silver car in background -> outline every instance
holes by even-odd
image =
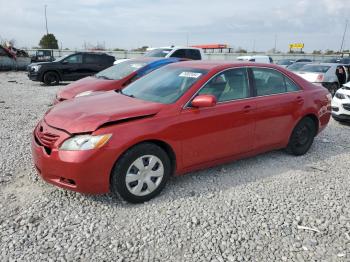
[[[304,66],[308,64],[310,64],[313,62],[296,62],[286,67],[289,70],[293,72],[297,72]]]
[[[313,83],[317,85],[321,85],[328,89],[330,93],[331,93],[333,97],[337,90],[344,84],[349,81],[349,70],[350,66],[346,65],[331,63],[314,63],[310,64],[306,64],[297,71],[293,72],[295,73],[308,81]]]

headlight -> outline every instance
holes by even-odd
[[[60,150],[73,151],[88,150],[100,148],[108,142],[108,141],[112,136],[112,134],[106,134],[104,135],[99,135],[95,136],[91,135],[78,135],[68,139],[61,145]]]
[[[93,91],[83,91],[85,92],[78,93],[75,97],[87,96],[93,93]]]
[[[41,67],[41,65],[35,65],[31,67],[34,72],[38,72]]]
[[[335,95],[336,98],[341,99],[345,99],[346,98],[344,94],[340,93],[337,92]]]

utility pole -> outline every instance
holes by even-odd
[[[347,29],[348,22],[348,18],[346,21],[345,28],[341,44],[340,53],[342,53],[343,49],[344,42]]]
[[[186,36],[186,45],[188,48],[189,44],[189,34],[187,31]]]
[[[48,30],[47,19],[46,8],[47,10],[47,6],[45,3],[44,10],[45,18],[46,32],[47,36],[48,34]]]

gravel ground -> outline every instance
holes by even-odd
[[[289,156],[282,151],[276,151],[240,161],[171,179],[161,195],[148,203],[137,205],[128,204],[109,195],[97,196],[88,196],[62,190],[45,183],[38,179],[31,161],[30,144],[31,130],[49,107],[56,91],[63,86],[47,87],[28,80],[24,72],[1,72],[0,80],[0,261],[350,261],[350,164],[349,125],[341,125],[332,120],[326,130],[316,138],[313,147],[307,155],[300,157]]]

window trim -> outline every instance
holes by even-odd
[[[223,70],[218,72],[205,82],[195,93],[185,104],[182,109],[192,109],[191,105],[190,104],[191,102],[198,94],[209,82],[220,74],[226,71],[234,69],[246,69],[248,89],[249,93],[249,97],[229,100],[218,102],[216,103],[218,104],[216,105],[229,103],[235,101],[245,100],[249,99],[254,98],[252,91],[252,89],[249,72],[247,66],[242,66],[244,67],[233,67],[227,68]]]
[[[296,82],[285,74],[285,73],[278,70],[274,68],[266,67],[248,66],[247,67],[247,68],[250,72],[250,77],[252,82],[253,92],[253,97],[263,97],[279,95],[287,94],[292,93],[302,92],[304,89],[299,86]],[[264,95],[257,95],[257,90],[255,84],[254,76],[253,72],[253,68],[262,69],[267,69],[275,71],[281,74],[285,78],[286,78],[292,82],[295,86],[299,88],[299,90],[295,91],[291,91],[279,93]],[[285,83],[285,80],[284,81]]]

